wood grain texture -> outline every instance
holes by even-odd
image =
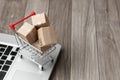
[[[120,78],[120,25],[120,0],[0,0],[0,32],[3,33],[13,34],[8,25],[10,23],[20,19],[27,15],[32,11],[36,11],[38,13],[45,12],[48,16],[49,19],[51,23],[55,28],[57,33],[58,38],[58,42],[62,45],[62,49],[59,57],[52,74],[50,80],[119,80]],[[31,19],[29,19],[24,22],[28,22],[31,23]],[[17,26],[19,28],[22,24],[22,23]]]
[[[71,80],[99,80],[98,64],[97,53],[96,35],[95,20],[94,9],[94,5],[92,4],[94,4],[93,0],[73,0],[72,11],[72,30],[71,47],[72,47],[71,50]]]
[[[0,29],[1,27],[0,31],[5,33],[12,34],[14,33],[10,30],[9,25],[10,23],[15,22],[20,19],[23,18],[25,12],[26,6],[26,4],[27,0],[0,0],[0,6],[2,9],[0,11]],[[20,23],[17,27],[21,25]]]
[[[120,62],[119,58],[120,60],[119,48],[117,44],[119,43],[118,38],[119,40],[119,36],[118,35],[120,30],[119,29],[118,20],[118,16],[116,7],[116,3],[115,0],[95,0],[95,11],[96,23],[97,37],[98,51],[99,67],[100,80],[119,80],[120,78]]]
[[[71,4],[71,0],[50,0],[49,11],[49,18],[51,22],[51,23],[55,28],[57,33],[58,39],[60,41],[58,41],[62,46],[62,50],[61,52],[58,60],[52,75],[51,80],[70,80],[71,66],[71,12],[72,8]]]

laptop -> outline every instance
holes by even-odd
[[[20,46],[17,43],[15,36],[2,33],[0,33],[0,80],[49,80],[51,74],[57,59],[59,55],[61,49],[61,45],[60,44],[56,44],[55,47],[56,47],[54,51],[52,51],[52,55],[51,55],[54,60],[51,64],[51,62],[48,62],[48,63],[44,65],[44,70],[41,70],[38,66],[37,64],[30,60],[24,57],[24,54],[31,53],[33,53],[27,50],[25,50],[21,52],[18,50],[20,50]],[[20,57],[20,54],[23,54],[23,58]]]

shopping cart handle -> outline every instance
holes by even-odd
[[[32,12],[27,16],[20,20],[15,23],[13,23],[9,24],[10,28],[13,30],[15,30],[15,25],[16,25],[22,22],[32,16],[36,14],[34,11]]]

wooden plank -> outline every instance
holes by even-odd
[[[9,26],[9,23],[14,22],[15,22],[20,19],[24,16],[24,13],[26,8],[26,4],[27,0],[18,0],[20,1],[16,0],[5,0],[3,1],[1,0],[0,2],[2,3],[0,3],[1,5],[2,10],[1,8],[0,12],[0,23],[1,29],[0,27],[0,32],[9,33],[7,34],[12,34],[14,33],[10,30]],[[17,27],[21,25],[20,23]]]
[[[120,18],[119,20],[120,16],[120,12],[119,14],[120,10],[120,6],[118,7],[117,3],[118,4],[119,3],[120,4],[120,0],[119,2],[115,1],[116,0],[110,0],[109,3],[109,8],[108,6],[109,10],[109,23],[111,24],[109,24],[112,30],[113,34],[115,41],[114,39],[114,44],[116,47],[115,46],[116,50],[117,53],[113,53],[112,56],[112,65],[113,63],[112,68],[114,69],[111,75],[113,75],[113,79],[115,80],[119,80],[120,78],[120,72],[119,74],[120,70],[120,22],[119,24]]]
[[[110,10],[109,10],[109,17],[110,17],[110,26],[111,26],[111,28],[113,29],[113,33],[115,37],[115,39],[117,43],[116,44],[118,46],[118,51],[120,47],[120,37],[119,36],[120,35],[120,5],[119,4],[120,4],[120,0],[116,0],[114,1],[114,0],[112,0],[109,4],[109,5],[112,5],[112,6],[109,7]],[[120,54],[120,51],[119,51]],[[113,5],[112,4],[113,4]]]
[[[100,76],[100,80],[119,80],[120,78],[120,54],[119,50],[120,46],[117,45],[120,43],[120,39],[119,36],[120,32],[118,16],[118,11],[117,9],[115,0],[95,0],[95,14],[96,20],[97,36],[98,52],[99,66]]]
[[[71,3],[72,5],[71,0],[50,0],[49,7],[50,5],[49,10],[49,18],[51,22],[51,24],[55,27],[57,34],[58,38],[58,42],[62,45],[62,50],[60,54],[59,58],[55,67],[53,71],[53,72],[52,76],[50,80],[70,80],[71,66],[71,50],[70,52],[71,48],[71,12],[72,8]]]
[[[26,16],[32,12],[33,11],[35,11],[37,13],[42,13],[43,12],[47,14],[48,15],[49,4],[49,0],[28,0],[26,9],[25,16]],[[28,20],[25,21],[31,23],[31,19],[30,17]]]
[[[85,35],[86,39],[85,46],[86,44],[85,51],[85,67],[84,80],[99,80],[99,76],[98,63],[97,47],[96,40],[96,31],[95,20],[94,5],[94,0],[91,0],[91,2],[88,1],[89,5],[90,3],[88,13],[86,19],[87,17],[86,26],[86,32],[85,30],[86,34],[85,32],[86,36]]]
[[[98,64],[97,53],[96,35],[95,21],[94,10],[94,5],[93,0],[72,0],[73,5],[72,6],[72,29],[71,52],[71,80],[99,80]]]
[[[113,72],[111,74],[112,76],[110,77],[113,77],[111,80],[115,79],[113,80],[119,80],[120,78],[120,72],[119,74],[120,70],[120,49],[119,51],[120,47],[120,35],[119,37],[120,33],[120,22],[119,24],[120,18],[119,20],[120,16],[120,12],[119,14],[120,10],[120,5],[119,7],[120,1],[116,0],[109,0],[108,2],[108,6],[109,14],[108,12],[109,18],[109,24],[112,31],[113,37],[115,39],[110,38],[113,40],[115,48],[115,52],[111,55],[112,57],[110,65],[112,62],[112,66],[111,66],[113,69],[114,70],[110,72]]]
[[[2,13],[4,9],[4,6],[5,6],[5,1],[4,0],[0,0],[0,18],[2,16]],[[4,33],[5,31],[3,30],[3,27],[0,25],[0,33]],[[0,20],[0,24],[1,24],[1,22],[2,20]],[[0,19],[1,19],[1,18]]]

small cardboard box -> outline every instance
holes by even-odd
[[[53,45],[57,43],[57,39],[54,27],[52,26],[48,27],[42,27],[38,29],[38,34],[39,44],[40,42],[42,46],[48,46]]]
[[[38,40],[34,43],[33,42],[33,46],[40,50],[41,54],[42,53],[49,49],[51,46],[48,46],[42,47]]]
[[[38,38],[37,37],[37,31],[35,27],[30,24],[25,22],[17,31],[18,35],[22,37],[21,38],[25,40],[31,44],[35,42]]]
[[[41,27],[45,27],[50,25],[48,18],[45,13],[40,13],[42,14],[39,14],[32,16],[32,24],[38,29]]]

